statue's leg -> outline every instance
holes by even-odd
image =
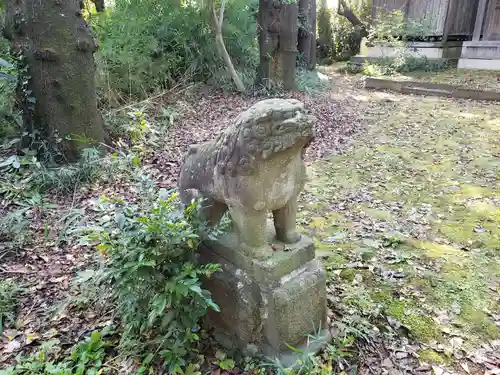
[[[266,259],[272,255],[272,250],[266,239],[266,222],[267,218],[266,211],[259,211],[248,209],[244,209],[240,207],[230,207],[230,213],[238,235],[240,248],[251,257],[259,259]]]
[[[285,206],[277,210],[273,211],[274,224],[276,232],[276,236],[278,240],[289,244],[294,243],[299,241],[301,237],[299,233],[296,230],[296,221],[297,201],[297,197],[292,197]]]
[[[208,221],[208,225],[211,227],[215,227],[219,222],[228,209],[227,205],[225,203],[216,201],[212,199],[206,199],[202,200],[201,207],[202,212],[201,213],[203,218]]]

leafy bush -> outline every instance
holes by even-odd
[[[384,57],[362,64],[348,64],[345,68],[346,72],[357,73],[361,72],[366,75],[372,76],[391,75],[398,73],[406,73],[416,71],[436,71],[446,69],[450,66],[448,62],[431,60],[424,56],[416,56],[409,45],[410,41],[415,40],[423,40],[430,32],[432,23],[429,19],[423,22],[412,20],[406,20],[403,12],[399,10],[390,12],[379,12],[370,29],[367,39],[367,45],[372,45],[377,42],[387,44],[396,48],[398,52],[395,56],[390,56]]]
[[[199,338],[197,332],[199,319],[206,314],[208,308],[219,310],[211,299],[209,292],[201,288],[201,276],[209,276],[219,268],[212,264],[201,266],[196,263],[196,251],[204,225],[198,218],[197,212],[198,205],[194,203],[183,210],[176,193],[164,191],[157,192],[148,181],[148,188],[144,189],[138,203],[132,204],[122,200],[112,200],[103,196],[97,207],[102,212],[101,220],[88,238],[99,242],[97,247],[105,259],[105,268],[96,274],[94,280],[102,289],[104,297],[116,307],[116,313],[121,322],[121,338],[119,346],[123,353],[143,358],[145,365],[160,359],[172,374],[184,367],[186,358]]]
[[[409,19],[405,19],[405,13],[399,10],[388,12],[379,12],[370,29],[367,42],[372,43],[376,41],[385,41],[394,44],[403,44],[410,40],[421,40],[430,34],[432,27],[432,21],[429,17],[424,21],[420,21]]]
[[[45,342],[42,346],[41,350],[29,357],[20,357],[17,364],[5,370],[0,370],[0,375],[96,375],[106,373],[106,368],[103,363],[107,348],[111,346],[109,342],[105,341],[103,338],[107,333],[106,328],[103,332],[95,331],[84,341],[74,346],[71,352],[71,357],[56,361],[52,352],[52,346],[57,342]]]
[[[389,58],[389,57],[377,59],[376,61],[364,64],[362,70],[363,74],[370,76],[374,76],[393,75],[397,73],[407,73],[417,71],[439,71],[448,69],[450,67],[450,63],[446,61],[436,60],[431,60],[424,56],[415,56],[406,54],[404,51],[393,58]]]
[[[296,84],[297,90],[302,92],[306,92],[310,94],[323,92],[329,87],[328,80],[329,78],[325,75],[315,70],[311,71],[303,69],[298,69],[296,76]]]
[[[359,53],[362,37],[362,31],[360,27],[354,27],[346,19],[340,19],[337,15],[333,30],[333,44],[331,52],[331,58],[336,61],[344,61]]]
[[[13,281],[9,279],[0,280],[0,334],[2,333],[6,325],[11,323],[15,317],[14,313],[17,305],[17,296],[20,290],[17,284]]]
[[[39,194],[52,188],[57,192],[73,192],[77,183],[95,180],[106,168],[111,166],[110,159],[105,162],[97,149],[93,148],[83,149],[80,161],[74,164],[62,167],[51,167],[41,162],[36,155],[36,151],[27,148],[23,149],[18,153],[15,147],[18,139],[10,142],[4,145],[0,145],[0,195],[9,199],[13,199],[21,197],[30,199],[36,196],[37,200],[41,199]]]
[[[362,36],[362,30],[361,26],[353,26],[344,16],[337,14],[332,14],[331,10],[319,6],[318,13],[319,56],[324,62],[339,61],[344,61],[359,53]],[[369,24],[371,20],[371,8],[370,1],[347,1],[349,7],[360,19],[364,24]]]
[[[277,358],[264,363],[260,366],[269,370],[278,375],[307,375],[312,374],[327,375],[341,373],[342,365],[342,361],[347,358],[352,356],[351,351],[355,341],[355,336],[346,334],[340,335],[331,342],[326,342],[324,337],[320,336],[320,332],[317,332],[313,335],[308,335],[307,346],[308,347],[320,344],[324,346],[324,350],[318,356],[314,351],[304,350],[287,345],[289,349],[293,351],[298,357],[295,363],[289,367],[284,367],[282,363]]]
[[[5,39],[0,37],[0,139],[5,137],[14,135],[21,122],[19,113],[14,109],[15,93],[17,83],[18,73],[15,60],[10,56],[10,43]]]
[[[319,6],[317,12],[318,44],[318,54],[320,59],[326,59],[330,57],[332,53],[333,47],[333,39],[332,16],[332,10],[325,6]]]
[[[223,63],[218,54],[212,29],[206,10],[206,4],[200,1],[189,2],[181,7],[175,7],[167,1],[161,2],[153,0],[117,0],[113,8],[91,21],[101,46],[97,55],[98,65],[98,80],[102,98],[109,103],[120,101],[123,96],[143,97],[159,89],[172,86],[181,80],[213,80],[219,84],[230,81]],[[254,16],[256,1],[233,0],[226,8],[223,33],[227,49],[232,58],[236,68],[254,71],[258,61],[258,47],[256,43],[256,29]]]

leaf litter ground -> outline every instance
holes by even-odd
[[[500,216],[499,171],[500,110],[494,104],[367,92],[350,76],[334,75],[329,91],[314,95],[294,93],[294,97],[305,101],[311,112],[318,117],[317,139],[307,154],[311,179],[303,195],[299,220],[303,231],[315,237],[318,255],[323,258],[329,274],[328,297],[331,329],[335,335],[354,335],[359,338],[355,360],[342,366],[350,373],[357,367],[360,374],[496,373],[499,361],[498,261]],[[134,199],[134,191],[126,177],[115,176],[112,180],[96,182],[93,186],[76,187],[71,197],[52,197],[59,207],[29,213],[34,241],[15,254],[4,257],[0,270],[2,276],[19,279],[25,287],[15,326],[5,331],[0,359],[7,362],[20,351],[28,352],[45,340],[56,339],[63,350],[93,331],[109,323],[110,316],[100,313],[92,306],[77,311],[65,308],[66,297],[72,294],[71,283],[77,271],[83,271],[97,260],[95,251],[66,234],[68,227],[93,221],[92,200],[103,194]],[[163,120],[162,108],[173,108],[179,117],[157,149],[146,154],[144,168],[159,187],[175,187],[179,163],[188,145],[213,138],[235,115],[260,99],[237,96],[210,89],[202,89],[170,95],[144,104],[151,122]]]

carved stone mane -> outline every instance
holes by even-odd
[[[229,207],[233,220],[240,235],[241,242],[252,248],[260,247],[260,251],[249,251],[255,255],[263,256],[265,244],[264,228],[267,211],[272,210],[275,215],[283,219],[274,220],[278,239],[288,242],[296,240],[298,236],[295,232],[295,209],[297,196],[303,186],[305,178],[305,168],[302,154],[314,137],[314,117],[304,114],[304,106],[300,101],[292,99],[268,99],[259,102],[240,114],[215,140],[191,148],[183,163],[179,180],[181,197],[186,204],[193,198],[201,196],[209,200],[206,214],[214,225]],[[279,212],[290,212],[286,215]],[[245,230],[245,226],[253,227]]]

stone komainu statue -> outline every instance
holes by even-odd
[[[272,210],[277,239],[286,243],[295,243],[301,238],[296,231],[296,220],[297,198],[305,183],[306,175],[304,160],[305,149],[314,138],[315,117],[305,114],[303,105],[300,101],[292,99],[268,99],[259,102],[240,114],[229,127],[214,140],[197,146],[192,146],[181,168],[179,183],[181,200],[187,205],[195,198],[204,198],[204,215],[211,225],[216,225],[228,209],[238,236],[241,250],[251,257],[264,259],[272,255],[272,250],[267,241],[265,232],[268,212]]]

